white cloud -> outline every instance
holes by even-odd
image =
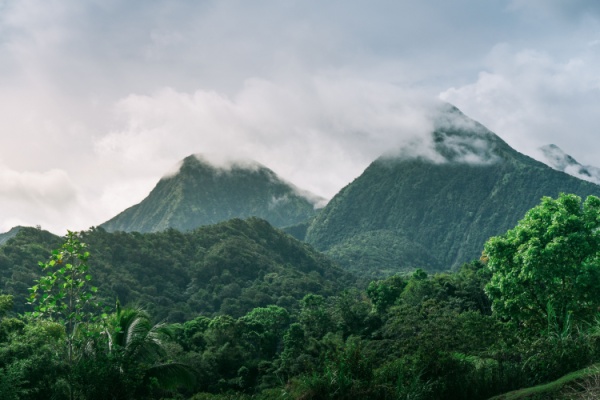
[[[16,225],[22,225],[31,226],[40,224],[43,228],[57,232],[66,233],[64,229],[64,219],[81,218],[86,208],[77,188],[65,171],[55,169],[42,172],[19,172],[0,165],[0,202],[2,206],[2,220],[0,220],[0,232],[4,232]],[[80,229],[87,228],[87,226],[76,226],[72,229]]]
[[[537,147],[551,143],[557,144],[567,152],[587,163],[593,164],[597,156],[596,148],[598,120],[597,105],[600,100],[600,79],[597,74],[598,57],[591,53],[572,58],[558,60],[545,53],[532,50],[515,51],[509,45],[499,45],[489,54],[487,70],[480,72],[477,80],[473,83],[451,88],[440,94],[441,99],[450,102],[497,133],[515,148],[528,154],[534,154]]]
[[[431,142],[420,134],[430,127],[424,115],[432,97],[439,93],[524,151],[552,141],[587,164],[594,164],[598,148],[593,142],[597,104],[597,44],[600,39],[597,2],[580,0],[430,1],[403,0],[345,1],[182,1],[148,0],[141,4],[119,0],[0,0],[0,140],[0,159],[4,169],[19,174],[64,171],[76,190],[77,204],[88,209],[55,217],[68,227],[96,225],[142,199],[164,173],[185,156],[194,153],[211,153],[256,159],[300,187],[328,197],[358,174],[381,152],[399,147],[433,158]],[[18,208],[13,201],[10,210],[0,203],[0,222],[46,218],[29,202]],[[485,56],[501,40],[509,45],[497,47],[486,60]]]
[[[330,197],[357,175],[375,158],[385,151],[410,142],[431,130],[430,109],[436,103],[417,92],[389,84],[333,74],[325,74],[291,82],[278,82],[261,79],[249,79],[237,94],[230,96],[215,92],[198,90],[192,93],[183,93],[167,88],[151,96],[131,95],[121,100],[117,107],[126,128],[112,132],[96,141],[95,150],[100,157],[125,165],[135,162],[146,168],[151,164],[164,172],[174,159],[180,159],[192,153],[225,154],[232,158],[254,159],[272,169],[286,179],[319,195]]]

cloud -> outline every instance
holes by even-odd
[[[346,1],[188,1],[148,0],[141,4],[119,0],[0,0],[0,130],[3,134],[0,157],[3,167],[16,173],[64,171],[78,192],[78,203],[89,207],[86,213],[62,215],[65,227],[96,225],[144,198],[161,176],[186,155],[201,152],[256,159],[296,185],[328,197],[359,174],[381,152],[399,147],[434,158],[432,139],[421,134],[432,127],[426,117],[432,98],[442,91],[446,98],[524,151],[552,141],[590,165],[597,150],[590,137],[598,102],[594,90],[600,33],[596,2],[579,0],[431,1],[402,0]],[[582,148],[576,148],[577,139],[565,144],[564,132],[581,137]],[[21,215],[36,215],[37,211],[20,208]],[[2,222],[18,214],[0,213]],[[501,41],[509,44],[488,52]]]
[[[497,133],[516,149],[527,154],[534,154],[537,148],[545,144],[554,143],[584,162],[593,164],[597,156],[596,148],[598,119],[596,110],[600,97],[600,79],[597,74],[598,60],[594,50],[576,57],[559,60],[543,52],[532,50],[515,50],[507,45],[497,45],[489,55],[487,70],[480,72],[475,82],[458,87],[451,88],[441,93],[440,98],[453,104]],[[572,139],[575,134],[577,141]]]
[[[500,141],[498,137],[479,123],[465,115],[455,107],[446,103],[440,103],[436,107],[432,107],[429,111],[428,117],[431,122],[431,128],[422,134],[411,137],[409,141],[395,148],[390,149],[384,153],[384,157],[392,160],[417,158],[438,164],[449,163],[460,163],[480,165],[487,165],[492,164],[500,160],[497,150]]]
[[[253,159],[267,166],[286,179],[319,195],[329,197],[361,172],[375,158],[388,149],[403,146],[431,130],[430,111],[436,102],[417,92],[390,84],[360,79],[331,73],[317,76],[305,76],[300,80],[279,82],[261,79],[249,79],[234,97],[213,91],[196,90],[192,94],[165,88],[150,96],[131,95],[118,102],[117,109],[125,128],[111,132],[96,141],[95,150],[99,157],[136,168],[133,164],[159,166],[164,172],[174,159],[180,159],[192,153],[213,154],[227,154],[229,158]]]
[[[55,169],[42,172],[19,172],[0,165],[0,202],[2,206],[3,219],[0,223],[0,232],[6,231],[16,225],[23,225],[27,226],[40,225],[46,229],[64,233],[61,219],[76,216],[81,217],[85,208],[78,189],[65,171]],[[72,229],[83,228],[79,226]]]
[[[0,169],[0,196],[9,197],[16,202],[29,201],[41,203],[48,201],[55,203],[69,203],[74,199],[76,192],[74,186],[64,171],[58,170],[51,170],[43,173],[27,172],[18,172],[7,169]]]

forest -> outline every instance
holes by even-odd
[[[32,399],[484,399],[553,381],[575,371],[580,375],[551,392],[499,398],[594,398],[600,391],[595,363],[600,362],[600,198],[562,194],[556,199],[545,197],[509,231],[486,241],[481,258],[444,272],[428,272],[420,268],[375,280],[347,272],[319,252],[257,218],[233,220],[183,233],[172,229],[157,233],[109,233],[100,228],[68,233],[63,239],[36,228],[24,228],[0,247],[0,399]]]

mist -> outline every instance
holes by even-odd
[[[163,175],[168,174],[185,156],[198,153],[256,160],[299,188],[328,199],[365,169],[375,158],[388,151],[447,163],[436,148],[431,115],[441,99],[459,107],[467,115],[484,124],[517,150],[527,154],[545,144],[554,142],[585,165],[594,165],[599,149],[597,134],[600,87],[597,76],[600,29],[598,6],[589,0],[576,2],[503,0],[495,2],[468,0],[458,3],[436,0],[430,2],[377,0],[370,2],[265,1],[251,4],[240,0],[195,2],[150,0],[141,5],[119,0],[82,2],[74,0],[4,0],[0,8],[0,105],[2,109],[0,159],[0,230],[8,230],[12,224],[39,225],[59,234],[98,225],[144,198]],[[485,139],[470,149],[455,136],[442,138],[454,162],[489,162]]]

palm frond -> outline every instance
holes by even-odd
[[[154,378],[159,382],[160,386],[166,389],[175,389],[179,387],[183,387],[192,388],[196,381],[197,371],[191,367],[183,363],[171,362],[172,363],[167,363],[155,365],[148,369],[146,376],[150,378]]]

